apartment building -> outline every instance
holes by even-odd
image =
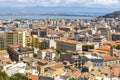
[[[87,54],[83,56],[83,58],[85,62],[90,61],[92,62],[94,67],[103,67],[104,65],[104,60],[102,56],[98,53],[94,53],[96,54]]]
[[[63,50],[67,51],[65,50],[75,51],[79,53],[82,53],[82,44],[80,42],[73,40],[67,40],[61,39],[57,39],[56,42],[56,48]]]
[[[100,33],[101,35],[106,37],[107,40],[112,40],[112,34],[111,27],[107,25],[106,25],[103,27],[99,28]]]
[[[7,51],[9,54],[11,60],[15,61],[19,62],[17,61],[22,61],[22,58],[29,57],[33,57],[33,49],[31,48],[23,47],[19,45],[13,44],[12,45],[8,45],[7,47]]]
[[[62,53],[61,55],[60,53],[60,58],[64,63],[64,61],[68,61],[72,64],[77,68],[81,69],[82,67],[83,62],[82,57],[78,56],[80,55],[76,53],[77,54],[73,53],[75,54],[69,53]]]
[[[18,44],[24,47],[27,45],[26,41],[27,43],[26,38],[26,31],[13,29],[14,30],[11,30],[7,32],[6,33],[6,43],[7,45],[12,44]]]
[[[6,43],[5,38],[1,37],[0,38],[0,50],[2,50],[6,48],[6,44],[4,43]]]

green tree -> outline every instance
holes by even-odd
[[[61,50],[57,48],[58,49],[55,49],[58,54],[59,54],[61,53],[66,51]]]
[[[71,80],[80,80],[75,78],[71,77],[73,78],[68,79]]]
[[[37,56],[37,54],[34,53],[33,56],[35,59]]]
[[[53,50],[55,50],[55,48],[53,47],[50,48]]]
[[[6,72],[4,72],[0,71],[0,80],[8,80],[8,76]]]
[[[118,46],[117,44],[115,48],[119,50],[120,50],[120,44],[118,44]]]
[[[16,73],[17,74],[12,74],[14,75],[10,76],[8,80],[29,80],[28,77],[27,78],[24,74]]]
[[[88,51],[90,49],[94,49],[94,46],[90,45],[83,45],[82,47],[82,51]]]

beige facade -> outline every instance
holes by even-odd
[[[109,66],[115,65],[120,66],[120,59],[116,59],[118,60],[114,60],[104,61],[104,65]]]
[[[63,50],[66,50],[64,51],[68,50],[72,51],[76,51],[80,53],[82,53],[82,44],[76,41],[72,40],[56,40],[56,48]]]
[[[12,30],[8,32],[6,32],[6,43],[7,45],[12,44],[18,44],[24,47],[28,46],[27,45],[26,36],[26,31]]]

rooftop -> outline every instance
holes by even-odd
[[[28,78],[32,80],[39,80],[39,77],[35,75],[28,75]]]
[[[89,54],[83,55],[86,57],[90,59],[103,59],[99,53],[97,54]]]
[[[118,60],[119,58],[112,56],[104,54],[100,56],[102,56],[105,62],[106,61]]]
[[[74,40],[70,40],[60,39],[55,40],[58,41],[71,44],[75,44],[80,43],[78,41]]]

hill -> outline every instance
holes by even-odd
[[[120,18],[120,11],[115,11],[115,12],[107,14],[102,17],[106,18],[116,18],[116,17]]]

